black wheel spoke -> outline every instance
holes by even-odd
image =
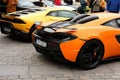
[[[82,68],[86,69],[90,69],[96,67],[97,65],[98,64],[99,64],[102,59],[104,51],[103,45],[101,44],[102,43],[96,40],[89,40],[91,41],[87,41],[85,45],[84,45],[80,54],[81,55],[80,58],[80,63],[83,67]]]

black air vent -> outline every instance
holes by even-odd
[[[21,14],[29,14],[26,12],[20,12],[22,13],[18,13]]]
[[[24,10],[20,12],[15,12],[17,13],[10,14],[10,16],[21,16],[23,14],[35,13],[37,11],[43,11],[40,9],[27,9],[29,10]]]
[[[18,14],[10,14],[10,16],[21,16]]]
[[[117,41],[120,43],[120,35],[117,35],[115,36]]]

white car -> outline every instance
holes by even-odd
[[[40,7],[36,5],[32,2],[28,0],[18,0],[17,10],[21,10],[34,8],[40,8]]]
[[[76,8],[65,3],[63,2],[65,1],[62,1],[60,6],[56,5],[51,1],[47,0],[44,0],[42,1],[44,6],[49,7],[57,7],[67,9],[72,11],[76,11]]]
[[[28,0],[18,0],[17,10],[20,10],[32,8],[38,8],[42,6],[39,6],[40,2],[39,4],[39,0],[30,1]],[[63,2],[65,1],[61,1],[61,5],[59,6],[55,5],[53,1],[46,0],[42,0],[43,6],[41,7],[57,7],[62,8],[73,11],[76,11],[76,8],[65,3]]]

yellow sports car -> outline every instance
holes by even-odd
[[[14,13],[9,13],[5,15],[2,16],[2,20],[0,20],[1,31],[3,34],[14,35],[18,34],[19,33],[25,33],[22,35],[26,35],[26,33],[29,38],[30,38],[31,33],[33,32],[35,28],[34,25],[35,21],[40,21],[44,22],[49,21],[54,21],[65,20],[71,18],[72,18],[77,15],[79,14],[73,11],[68,10],[60,8],[48,7],[45,8],[43,8],[29,9],[21,11],[13,12]]]
[[[70,20],[61,21],[53,23],[47,26],[42,26],[41,28],[36,26],[37,29],[33,32],[33,43],[36,50],[41,53],[48,55],[52,55],[56,57],[60,58],[73,62],[77,62],[78,65],[83,69],[91,69],[96,67],[102,60],[120,56],[120,14],[108,13],[95,13],[97,14],[85,15],[87,14],[82,14],[77,16]]]

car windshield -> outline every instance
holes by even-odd
[[[31,8],[35,6],[33,3],[27,0],[18,0],[18,5],[16,6],[26,8]]]

